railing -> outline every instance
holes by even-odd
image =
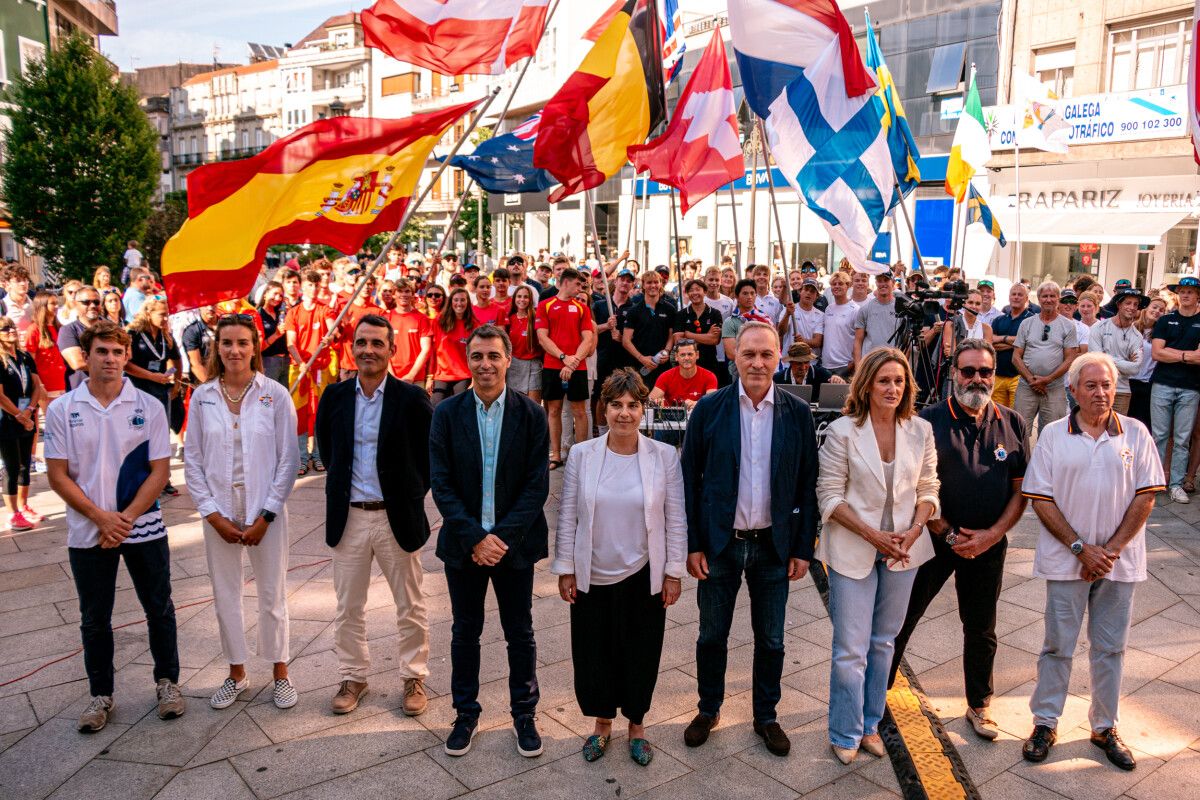
[[[239,160],[250,157],[263,151],[267,147],[259,147],[235,148],[224,150],[216,154],[208,153],[195,153],[177,154],[173,156],[172,161],[175,166],[199,165],[209,163]]]

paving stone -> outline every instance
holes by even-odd
[[[852,772],[836,779],[815,790],[804,795],[807,800],[892,800],[899,795],[894,792],[882,787],[859,775]]]
[[[752,796],[761,800],[780,800],[797,797],[797,792],[777,780],[737,759],[731,757],[706,766],[659,787],[642,796],[648,800],[662,800],[666,798],[724,798],[736,796]]]
[[[52,800],[150,800],[170,781],[176,771],[169,767],[147,764],[94,760],[84,766],[50,796]]]
[[[966,712],[966,704],[962,655],[918,674],[918,680],[930,703],[932,709],[944,720],[961,716]],[[993,669],[993,689],[995,693],[1002,694],[1036,678],[1036,656],[1001,643],[998,647]]]
[[[1054,800],[1065,797],[1057,792],[1051,791],[1036,783],[1032,782],[1010,772],[1004,772],[978,786],[981,796],[985,798],[1004,798],[1004,800]]]
[[[65,622],[54,605],[41,605],[11,611],[0,616],[0,637],[6,637],[31,631],[62,626]]]
[[[39,723],[27,695],[17,694],[0,700],[0,734],[5,734],[35,726]]]
[[[34,730],[34,726],[28,728],[3,734],[0,734],[0,753],[2,753],[17,743],[26,735]]]
[[[1009,772],[1073,800],[1113,800],[1158,768],[1163,762],[1138,750],[1134,744],[1126,739],[1138,761],[1137,770],[1126,772],[1109,763],[1101,750],[1089,741],[1089,726],[1084,725],[1067,732],[1060,724],[1058,743],[1052,748],[1046,761],[1040,764],[1031,764],[1023,760],[1011,768]],[[1120,731],[1125,739],[1124,724]]]
[[[1190,745],[1200,728],[1200,694],[1157,679],[1121,699],[1119,731],[1128,745],[1162,759],[1168,759]]]
[[[1200,795],[1200,754],[1194,750],[1185,750],[1161,766],[1149,776],[1142,776],[1138,783],[1127,791],[1127,795],[1138,800],[1193,800]]]
[[[578,757],[584,740],[547,715],[539,715],[537,726],[543,742],[544,753],[538,758],[524,758],[517,753],[515,731],[509,726],[496,727],[478,733],[468,754],[461,757],[451,757],[446,754],[442,743],[427,749],[424,753],[458,782],[469,789],[477,789],[503,780],[512,776],[538,767],[542,764],[570,756]],[[618,743],[613,741],[613,753]]]
[[[77,596],[74,583],[64,574],[64,579],[55,582],[42,584],[21,589],[7,590],[7,584],[3,578],[4,573],[0,573],[0,587],[6,590],[0,592],[0,614],[5,614],[9,611],[43,605],[51,605],[73,599]],[[54,565],[61,570],[62,565]]]
[[[1200,694],[1200,653],[1160,675],[1161,680]]]
[[[233,707],[218,712],[206,703],[193,701],[188,706],[187,712],[182,719],[160,720],[156,713],[147,713],[120,738],[109,747],[104,757],[117,760],[180,767],[184,766],[212,740],[218,737],[244,704],[238,703]]]
[[[957,751],[976,785],[981,786],[1023,760],[1021,748],[1025,738],[1001,731],[998,739],[992,742],[978,737],[964,715],[951,720],[944,720],[946,735]],[[984,797],[989,798],[994,795],[984,793]]]
[[[38,586],[64,581],[68,578],[58,564],[46,564],[44,565],[0,572],[0,585],[6,591],[24,590]]]
[[[1200,652],[1200,629],[1174,621],[1162,616],[1155,616],[1132,626],[1129,633],[1128,646],[1177,662],[1181,662]]]
[[[273,741],[265,734],[244,709],[230,708],[234,715],[225,727],[221,729],[219,736],[213,738],[197,753],[193,756],[186,766],[191,768],[223,760],[233,756],[271,745]]]
[[[415,795],[414,787],[419,787],[420,800],[441,800],[459,795],[466,790],[463,786],[424,753],[416,753],[285,795],[281,800],[345,800],[349,798],[384,797],[405,797]]]
[[[155,800],[193,800],[204,797],[219,798],[223,800],[256,800],[255,796],[233,767],[226,760],[213,763],[180,772],[155,796]]]
[[[129,726],[111,723],[98,733],[84,734],[77,731],[73,722],[62,719],[52,719],[0,754],[0,796],[23,800],[40,800],[50,794],[121,735]]]
[[[853,768],[841,764],[832,753],[829,744],[827,719],[822,718],[786,731],[793,746],[788,757],[780,758],[769,753],[758,737],[754,735],[754,745],[737,753],[738,760],[768,775],[792,790],[806,796],[811,792],[839,778],[847,777]]]

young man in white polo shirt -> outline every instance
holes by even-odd
[[[157,500],[168,480],[170,448],[168,425],[162,403],[134,387],[122,372],[130,354],[130,334],[109,321],[99,320],[81,334],[81,346],[90,376],[77,388],[55,400],[48,408],[44,443],[50,486],[66,502],[69,560],[79,597],[84,660],[93,699],[79,720],[79,731],[96,732],[104,727],[113,709],[114,647],[111,621],[119,562],[122,556],[146,616],[157,690],[159,718],[167,719],[183,715],[186,704],[178,688],[179,664],[166,529]]]
[[[1045,641],[1039,658],[1037,683],[1029,703],[1036,727],[1022,749],[1026,761],[1043,762],[1057,738],[1056,727],[1066,701],[1074,651],[1087,609],[1092,698],[1089,713],[1092,743],[1104,751],[1111,763],[1127,771],[1136,768],[1135,758],[1116,732],[1124,652],[1129,631],[1135,583],[1146,580],[1145,524],[1154,505],[1155,494],[1165,490],[1162,466],[1151,435],[1140,421],[1113,412],[1119,373],[1110,355],[1091,351],[1074,359],[1067,377],[1079,407],[1067,417],[1050,423],[1041,431],[1023,482],[1023,494],[1030,499],[1041,524],[1033,568],[1033,577],[1046,579]]]

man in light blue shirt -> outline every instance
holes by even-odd
[[[379,429],[386,381],[380,382],[369,395],[364,392],[361,378],[356,377],[353,455],[350,498],[351,502],[375,502],[383,500],[383,493],[380,485],[377,466]]]
[[[479,389],[473,390],[482,454],[482,490],[481,527],[490,534],[495,524],[495,483],[498,452],[504,413],[505,395],[503,391],[488,403],[479,396]]]
[[[130,279],[131,283],[125,291],[122,300],[127,320],[131,322],[147,299],[153,286],[153,282],[149,271],[140,267],[131,271]]]

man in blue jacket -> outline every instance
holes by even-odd
[[[449,756],[465,756],[476,733],[481,707],[479,700],[480,636],[484,625],[486,592],[490,581],[495,593],[508,650],[510,703],[519,754],[530,758],[541,754],[543,747],[533,720],[539,695],[536,673],[536,649],[531,612],[535,563],[548,555],[548,528],[543,509],[549,493],[549,435],[545,412],[529,398],[506,388],[505,377],[511,359],[512,345],[505,331],[490,324],[474,329],[467,340],[467,358],[473,381],[473,390],[445,399],[435,408],[430,435],[430,473],[433,498],[443,518],[436,553],[443,561],[453,616],[451,651],[451,692],[457,716],[444,748]]]
[[[753,665],[753,727],[773,755],[785,756],[791,745],[776,718],[784,656],[784,625],[789,581],[804,578],[814,551],[818,519],[816,488],[818,461],[813,419],[808,404],[784,392],[776,392],[772,379],[780,360],[780,341],[773,325],[748,321],[738,332],[734,346],[739,381],[699,400],[689,420],[682,455],[689,536],[688,572],[699,580],[700,627],[697,648],[699,712],[685,731],[685,743],[692,747],[702,745],[719,721],[724,692],[728,637],[743,574],[749,589],[755,645]]]

